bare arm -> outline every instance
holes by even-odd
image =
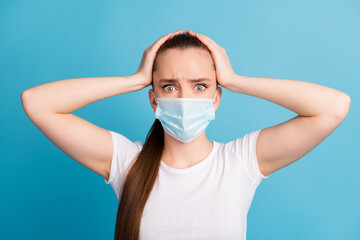
[[[21,98],[24,104],[25,110],[38,111],[45,111],[55,113],[70,113],[89,104],[100,100],[106,98],[139,90],[144,87],[141,79],[132,75],[131,76],[115,77],[98,77],[84,78],[68,79],[51,82],[36,86],[26,90],[22,93]]]
[[[139,90],[144,87],[141,78],[135,75],[120,77],[99,77],[87,78],[67,79],[46,83],[26,90],[21,94],[21,98],[24,110],[30,119],[43,134],[61,150],[77,162],[107,179],[109,175],[113,149],[111,135],[107,130],[97,126],[71,113],[71,112],[96,101],[113,96]]]
[[[226,86],[232,91],[249,95],[267,100],[284,107],[298,114],[297,116],[280,124],[263,129],[258,136],[257,153],[258,162],[262,173],[266,176],[294,162],[302,157],[312,150],[334,131],[341,123],[345,118],[349,110],[351,100],[349,95],[335,89],[313,83],[297,80],[249,77],[237,75],[231,85]]]

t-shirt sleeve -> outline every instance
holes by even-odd
[[[119,200],[119,194],[120,194],[124,176],[125,171],[132,161],[141,150],[142,146],[142,142],[138,141],[133,142],[124,136],[114,131],[108,130],[112,136],[113,152],[109,177],[108,181],[104,178],[106,184],[110,184]]]
[[[262,182],[260,181],[269,177],[269,175],[265,177],[260,171],[256,153],[256,149],[257,139],[259,134],[262,129],[261,129],[254,131],[247,134],[242,137],[232,141],[230,146],[235,153],[239,156],[251,179],[257,183],[258,183]]]

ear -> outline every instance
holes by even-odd
[[[215,100],[213,104],[214,108],[214,110],[215,112],[220,104],[222,92],[222,88],[220,87],[219,86],[216,90],[217,92],[217,96],[216,94]]]
[[[148,95],[149,93],[149,98],[151,106],[152,107],[154,112],[156,112],[157,104],[156,99],[155,101],[155,97],[154,90],[153,89],[149,89]]]

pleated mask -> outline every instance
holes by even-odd
[[[155,113],[155,117],[159,119],[165,131],[174,138],[184,143],[187,143],[193,140],[201,134],[208,126],[211,120],[215,119],[215,112],[213,106],[217,93],[217,90],[213,99],[195,98],[155,98],[157,105]]]

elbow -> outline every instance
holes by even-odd
[[[28,113],[30,109],[31,108],[33,108],[30,106],[33,106],[33,100],[30,99],[33,99],[33,93],[28,89],[22,92],[20,96],[21,100],[22,106],[25,112]]]
[[[341,120],[344,120],[348,113],[350,108],[351,103],[351,99],[349,95],[345,94],[344,93],[344,97],[342,103],[341,103],[338,111],[337,112],[336,117]]]
[[[27,90],[29,89],[25,90],[21,93],[20,98],[21,98],[21,102],[24,103],[27,98],[28,100],[28,98],[30,94],[29,92],[31,91]]]
[[[28,99],[30,94],[28,90],[24,90],[21,94],[20,96],[22,105],[25,111],[25,106],[27,105]]]

